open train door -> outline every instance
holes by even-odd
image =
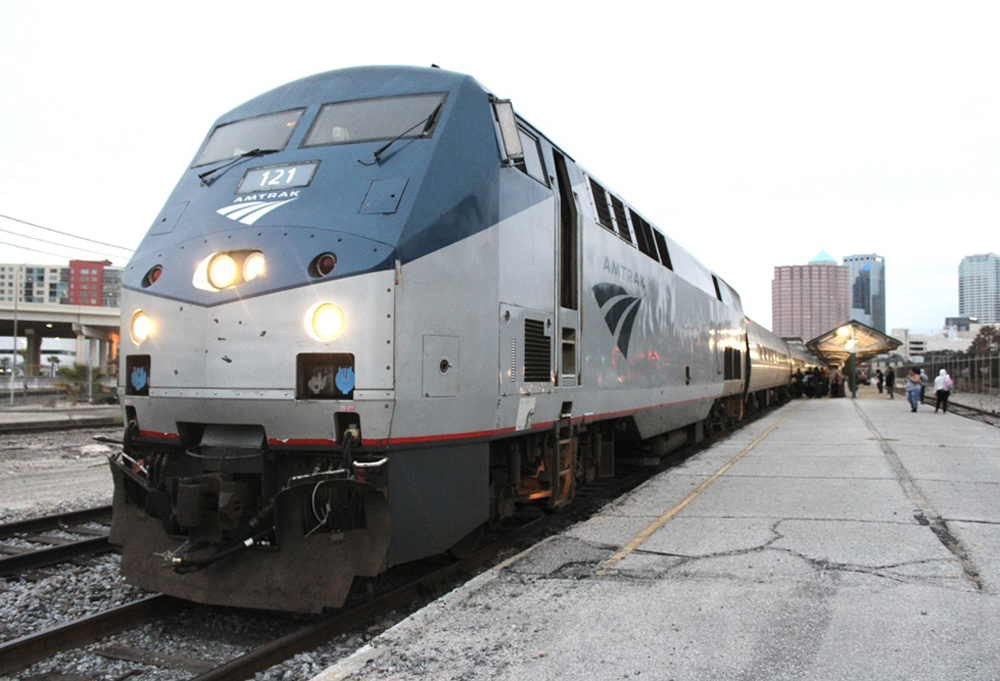
[[[508,100],[494,100],[493,104],[505,156],[504,165],[514,167],[551,192],[553,200],[541,202],[527,208],[501,232],[498,250],[501,261],[509,265],[500,271],[501,328],[501,395],[550,392],[557,386],[574,387],[580,383],[581,339],[580,215],[566,157],[544,144],[542,138],[517,118]],[[510,360],[505,357],[508,337],[511,349]],[[523,324],[523,347],[518,336]],[[542,282],[552,282],[552,287],[544,286]]]
[[[564,156],[554,149],[552,149],[556,177],[557,207],[557,278],[556,287],[558,298],[557,329],[558,333],[557,384],[564,386],[578,386],[580,378],[581,319],[580,292],[580,223],[577,205]]]
[[[493,99],[493,105],[504,158],[503,166],[521,171],[501,174],[501,212],[506,218],[498,235],[499,279],[499,388],[501,397],[517,397],[520,401],[516,430],[529,429],[537,395],[554,392],[560,370],[556,365],[558,353],[557,293],[555,289],[558,255],[554,212],[555,194],[550,192],[551,182],[542,162],[538,138],[528,132],[516,117],[510,101]],[[535,201],[522,202],[513,198],[535,194]],[[513,208],[508,210],[503,203],[507,197],[513,200]]]

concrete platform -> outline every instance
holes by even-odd
[[[36,406],[0,407],[0,433],[6,433],[48,430],[86,426],[95,427],[118,425],[122,424],[122,408],[118,405],[80,405],[58,404],[52,407]]]
[[[904,398],[890,400],[864,387],[858,399],[801,400],[791,403],[605,508],[600,514],[489,571],[377,637],[354,657],[320,675],[318,679],[560,679],[564,678],[735,679],[945,679],[1000,678],[996,639],[1000,626],[1000,429],[924,407],[912,414]]]

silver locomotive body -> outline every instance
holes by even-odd
[[[470,77],[434,69],[379,67],[342,70],[307,78],[261,96],[220,119],[129,265],[124,278],[121,389],[127,424],[124,451],[113,463],[116,508],[111,540],[123,547],[122,571],[132,584],[198,601],[281,610],[311,611],[341,606],[355,576],[375,576],[392,565],[472,545],[482,525],[510,514],[518,503],[565,505],[580,482],[613,473],[615,455],[634,442],[654,456],[703,435],[710,423],[741,415],[751,367],[746,323],[737,293]],[[268,145],[239,140],[238,127],[258,128],[274,120],[287,125],[287,138],[269,131]],[[233,281],[212,278],[227,259],[232,260]]]

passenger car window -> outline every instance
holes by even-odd
[[[237,157],[252,151],[280,151],[284,148],[295,129],[305,109],[296,109],[277,113],[260,116],[218,126],[214,129],[194,163],[193,167]]]
[[[331,103],[322,107],[308,134],[303,147],[344,144],[384,140],[413,138],[432,135],[436,120],[424,136],[424,127],[439,105],[443,104],[447,93],[426,94]]]

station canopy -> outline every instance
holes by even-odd
[[[853,352],[856,356],[858,362],[866,361],[880,354],[891,352],[901,346],[902,342],[884,334],[875,329],[855,320],[851,320],[805,343],[806,348],[830,366],[843,367]]]

